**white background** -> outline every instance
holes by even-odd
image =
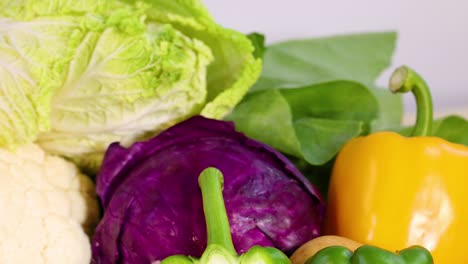
[[[346,33],[392,30],[398,32],[398,42],[392,68],[402,64],[406,64],[417,70],[428,81],[433,94],[435,110],[441,115],[452,113],[461,114],[468,118],[468,0],[360,0],[290,0],[286,1],[272,0],[203,0],[213,16],[221,25],[246,33],[256,31],[265,34],[268,43],[294,38],[315,37]],[[414,104],[411,96],[405,96],[406,112],[414,112]],[[392,69],[388,69],[380,78],[379,83],[385,85]]]

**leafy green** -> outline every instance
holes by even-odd
[[[318,165],[324,164],[335,156],[344,144],[352,138],[360,135],[363,130],[363,122],[350,120],[316,119],[318,118],[304,118],[295,122],[295,129],[302,148],[304,159],[311,164]]]
[[[235,104],[239,102],[249,89],[256,82],[261,70],[261,60],[257,59],[253,56],[254,48],[250,40],[244,35],[236,31],[224,28],[217,24],[213,19],[206,8],[200,0],[144,0],[140,1],[128,0],[121,0],[122,2],[138,9],[143,10],[148,22],[159,24],[161,23],[170,25],[191,38],[200,40],[209,47],[214,57],[213,62],[209,64],[207,71],[207,99],[208,103],[203,107],[201,114],[207,117],[218,118],[222,118],[227,113],[231,111]]]
[[[384,32],[382,33],[356,34],[313,39],[295,40],[269,45],[264,57],[264,67],[260,78],[251,91],[276,88],[298,87],[312,84],[338,80],[351,80],[372,86],[383,70],[389,66],[396,42],[396,32]]]
[[[296,137],[293,122],[293,116],[287,101],[278,89],[272,89],[250,94],[247,95],[231,114],[226,117],[227,120],[235,121],[236,129],[242,131],[252,138],[263,142],[285,153],[296,156],[301,157],[300,145]]]
[[[281,91],[291,108],[295,119],[307,117],[317,117],[341,120],[360,120],[369,122],[377,117],[378,106],[377,102],[370,91],[363,85],[355,82],[347,81],[335,81],[324,83],[310,85],[294,89],[283,89]]]
[[[70,158],[83,167],[97,168],[104,152],[110,143],[118,141],[125,145],[147,138],[189,117],[199,114],[212,118],[222,119],[239,102],[259,76],[261,69],[261,60],[253,56],[254,46],[244,34],[222,27],[215,22],[201,2],[196,0],[98,1],[18,0],[19,1],[0,1],[0,147],[10,147],[35,141],[49,152]]]
[[[397,94],[391,93],[388,89],[378,88],[369,89],[373,94],[377,100],[379,105],[379,111],[376,119],[372,121],[371,127],[371,131],[393,130],[401,124],[403,116],[404,109],[402,97],[402,94]]]
[[[273,44],[267,47],[264,56],[264,67],[260,78],[249,93],[227,118],[234,121],[239,130],[256,139],[271,145],[289,156],[304,160],[310,165],[319,166],[328,163],[348,140],[357,136],[399,125],[403,111],[401,97],[376,88],[375,81],[382,71],[389,66],[396,41],[396,34],[392,32],[361,34],[291,41]]]
[[[254,56],[257,58],[263,58],[264,54],[266,50],[265,42],[265,38],[264,35],[256,32],[248,35],[247,36],[250,40],[252,43],[254,47]]]
[[[249,94],[226,119],[234,121],[238,129],[253,138],[261,141],[289,155],[304,159],[311,164],[318,165],[324,164],[334,156],[346,141],[366,131],[366,125],[377,116],[378,108],[377,101],[366,87],[358,83],[346,81],[338,81],[291,89],[270,89]]]
[[[52,110],[50,114],[51,129],[39,135],[38,143],[47,150],[56,153],[64,153],[68,156],[81,156],[80,153],[88,153],[84,158],[88,159],[91,153],[104,151],[109,143],[119,141],[127,145],[149,133],[154,133],[188,116],[198,113],[204,103],[206,92],[205,71],[212,58],[211,51],[202,43],[191,39],[166,26],[153,27],[149,30],[142,31],[141,34],[128,34],[113,27],[107,28],[102,32],[89,32],[79,42],[64,77],[64,82],[55,92],[52,101]]]
[[[462,117],[454,115],[451,115],[435,120],[433,124],[432,135],[433,136],[442,138],[450,142],[464,145],[468,146],[468,121]],[[402,135],[408,136],[412,133],[413,126],[408,126],[403,129],[399,131]]]
[[[114,1],[104,0],[89,0],[71,1],[49,0],[16,0],[14,1],[0,1],[0,16],[22,20],[26,20],[35,19],[39,17],[70,15],[82,15],[88,13],[102,13],[113,8]]]
[[[52,18],[45,18],[32,22],[21,22],[0,18],[0,146],[16,146],[25,142],[31,142],[36,138],[38,133],[48,130],[50,126],[49,116],[52,93],[60,81],[60,73],[62,69],[59,64],[55,64],[68,54],[68,50],[72,44],[65,46],[56,44],[71,42],[77,38],[77,34],[72,34],[79,26],[77,22],[71,18],[56,19]]]
[[[458,116],[451,115],[439,120],[435,124],[434,135],[445,139],[451,142],[466,145],[468,146],[468,120]]]

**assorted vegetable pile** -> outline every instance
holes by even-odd
[[[388,88],[377,85],[376,79],[390,66],[397,39],[395,32],[370,33],[288,41],[265,46],[265,36],[259,33],[246,35],[218,25],[199,0],[100,0],[96,1],[18,0],[0,0],[0,209],[3,213],[0,222],[0,263],[69,263],[74,264],[139,263],[262,264],[279,263],[308,264],[389,264],[468,263],[468,256],[463,249],[468,241],[468,207],[464,201],[464,188],[468,183],[468,121],[456,115],[434,120],[429,86],[413,69],[404,66],[393,71]],[[414,126],[402,126],[403,107],[402,96],[396,92],[413,92],[417,105],[417,119]]]

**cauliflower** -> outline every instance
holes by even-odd
[[[94,186],[91,180],[79,172],[75,165],[61,158],[49,155],[36,145],[31,144],[18,148],[15,152],[0,150],[0,264],[19,264],[23,263],[48,264],[86,264],[90,262],[91,256],[89,237],[99,218],[99,209],[95,194]]]

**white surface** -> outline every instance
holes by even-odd
[[[263,0],[203,0],[217,21],[223,25],[247,33],[255,31],[265,34],[269,43],[294,38],[315,37],[346,33],[391,30],[398,32],[399,36],[392,68],[405,63],[423,75],[431,87],[434,99],[435,111],[442,113],[455,113],[468,116],[468,0],[395,0],[391,1],[375,0],[291,0],[287,1]],[[408,112],[414,112],[414,99],[407,95],[404,102]],[[378,82],[385,86],[391,70],[389,68]]]

